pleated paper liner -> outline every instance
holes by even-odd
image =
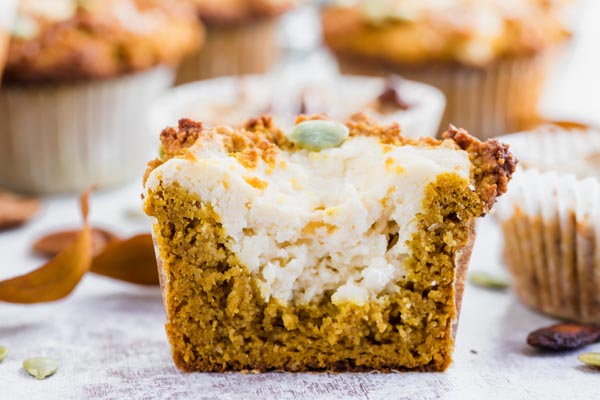
[[[176,81],[177,85],[194,81],[222,76],[254,74],[267,72],[276,61],[278,54],[277,31],[277,19],[267,18],[235,26],[208,26],[205,43],[199,51],[185,59],[178,68]]]
[[[557,317],[587,323],[600,323],[600,237],[598,233],[600,222],[600,183],[592,177],[579,180],[573,175],[562,175],[556,172],[542,172],[533,169],[518,172],[512,180],[508,194],[498,203],[497,215],[500,221],[504,237],[504,251],[505,261],[512,276],[516,293],[523,303],[536,310]]]
[[[485,139],[531,127],[538,119],[538,103],[550,62],[554,57],[553,50],[528,56],[499,60],[485,67],[476,67],[440,64],[418,67],[377,64],[346,58],[340,58],[340,69],[342,73],[376,75],[395,73],[409,79],[423,82],[436,87],[446,95],[447,107],[442,123],[443,128],[451,124],[468,130],[470,134]]]
[[[172,83],[174,74],[171,69],[160,67],[149,71],[116,79],[80,84],[40,87],[3,87],[0,93],[0,187],[20,192],[37,193],[54,193],[79,191],[91,185],[104,187],[121,183],[141,174],[146,161],[151,156],[154,145],[153,137],[147,126],[147,109],[151,101]]]

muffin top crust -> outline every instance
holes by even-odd
[[[232,25],[263,18],[274,17],[279,15],[293,7],[300,0],[190,0],[196,5],[197,12],[202,21],[208,25]]]
[[[365,58],[385,63],[407,65],[419,65],[425,63],[453,63],[476,66],[483,66],[498,59],[536,53],[553,44],[561,42],[570,36],[559,15],[560,5],[555,2],[539,0],[428,0],[420,1],[398,0],[357,0],[340,2],[323,10],[322,19],[325,41],[332,50],[340,56]]]
[[[221,150],[234,159],[246,169],[255,169],[261,165],[267,169],[279,167],[278,162],[282,153],[300,153],[305,151],[275,124],[271,117],[263,116],[249,120],[243,127],[235,128],[224,126],[205,128],[201,122],[185,119],[179,120],[179,126],[166,128],[161,134],[162,149],[160,158],[150,162],[144,180],[146,181],[151,172],[172,159],[182,159],[193,163],[197,161],[196,154],[198,150],[204,151],[216,142]],[[493,139],[482,142],[470,135],[464,130],[451,126],[443,135],[443,140],[426,137],[416,139],[404,137],[398,124],[379,125],[364,114],[355,114],[344,124],[348,130],[348,141],[364,138],[378,142],[384,154],[397,147],[409,147],[427,149],[438,149],[443,148],[449,151],[461,151],[468,155],[472,165],[471,178],[487,213],[493,206],[496,198],[506,192],[508,183],[516,167],[517,162],[509,151],[507,146]],[[297,118],[297,125],[307,121],[329,120],[321,115],[311,116],[302,115]]]
[[[186,54],[201,44],[203,31],[188,3],[176,1],[158,0],[87,0],[83,1],[69,0],[23,0],[17,20],[13,29],[4,79],[5,83],[24,84],[65,83],[111,78],[129,73],[146,70],[164,64],[175,64]]]

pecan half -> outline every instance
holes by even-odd
[[[539,349],[556,351],[577,349],[590,344],[600,341],[600,326],[585,325],[581,325],[573,323],[562,323],[539,329],[529,334],[527,341],[528,344]]]
[[[392,76],[387,79],[384,91],[377,97],[379,111],[383,113],[389,112],[393,112],[399,109],[405,111],[412,107],[402,97],[400,93],[401,79],[398,77]]]

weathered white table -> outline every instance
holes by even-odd
[[[50,304],[28,306],[0,304],[0,343],[10,346],[10,354],[0,366],[0,399],[116,399],[303,399],[326,398],[399,399],[580,399],[595,399],[600,397],[600,371],[581,365],[576,358],[578,352],[546,355],[536,353],[525,344],[527,332],[553,321],[527,310],[519,304],[511,292],[494,292],[468,285],[458,332],[454,364],[444,373],[344,374],[297,374],[271,373],[258,375],[181,373],[173,366],[163,326],[164,316],[158,288],[148,288],[117,282],[90,274],[68,299]],[[0,280],[26,272],[43,262],[28,253],[33,238],[56,228],[80,225],[76,198],[53,198],[46,201],[42,214],[24,229],[0,234]],[[148,230],[147,221],[127,218],[127,210],[138,207],[140,186],[134,185],[123,189],[95,194],[92,200],[92,224],[114,229],[125,235]],[[492,217],[479,227],[479,237],[471,266],[472,270],[488,270],[503,274],[499,261],[500,239]],[[24,358],[39,355],[53,356],[61,361],[60,371],[46,380],[37,382],[20,368]],[[600,351],[599,344],[588,349]]]

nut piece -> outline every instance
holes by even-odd
[[[556,351],[576,349],[596,342],[600,340],[600,327],[596,326],[573,324],[575,323],[562,323],[539,329],[529,334],[527,341],[528,344],[539,349]]]
[[[57,360],[51,358],[41,357],[36,357],[34,358],[29,358],[23,362],[23,368],[31,375],[40,380],[44,379],[54,374],[59,369],[59,364]]]
[[[34,243],[32,248],[33,252],[39,255],[47,257],[54,257],[64,249],[71,246],[81,231],[79,230],[67,230],[49,234],[40,238]],[[111,242],[118,240],[118,236],[106,230],[98,228],[93,228],[91,233],[92,249],[92,255],[94,256],[100,253]]]
[[[590,352],[592,353],[585,353],[578,356],[578,360],[586,364],[591,366],[600,367],[600,353],[594,352]]]
[[[3,346],[0,346],[0,364],[6,358],[9,352],[8,348],[9,347],[1,345]]]
[[[312,151],[318,151],[329,148],[337,147],[341,145],[349,135],[349,131],[348,127],[341,123],[335,121],[325,120],[307,120],[295,126],[289,136],[290,140],[302,148]]]
[[[379,112],[384,113],[396,112],[398,110],[406,111],[406,110],[410,109],[410,105],[401,97],[399,89],[401,84],[401,78],[396,76],[392,76],[387,79],[385,90],[377,97],[377,104]]]
[[[27,222],[39,211],[40,203],[37,199],[21,197],[16,195],[4,192],[0,192],[0,231],[6,229],[17,227]]]

